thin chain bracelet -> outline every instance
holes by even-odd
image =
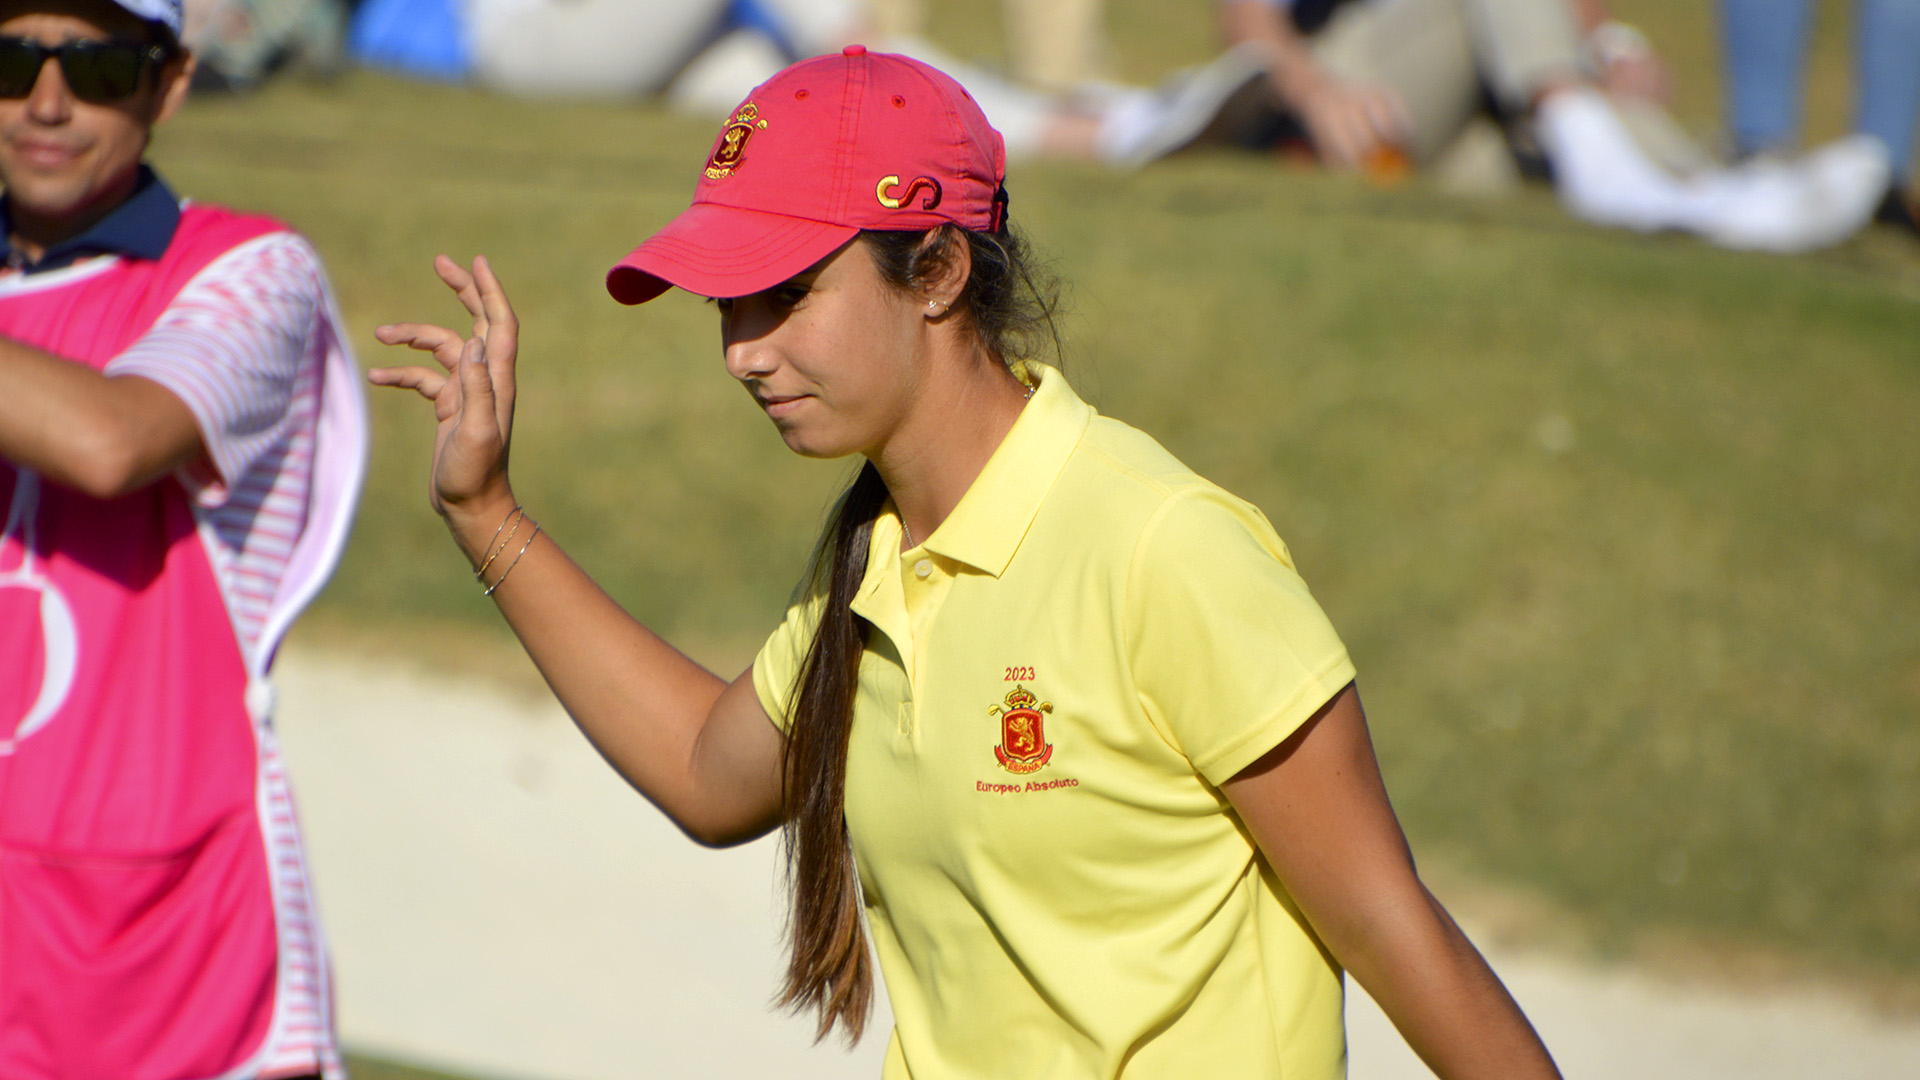
[[[485,589],[483,595],[489,597],[502,585],[542,530],[540,524],[536,521],[533,529],[528,539],[502,574],[493,584]]]
[[[491,549],[494,543],[499,540],[501,531],[505,529],[508,522],[512,520],[515,514],[523,512],[522,504],[516,504],[503,519],[486,546],[487,551]]]
[[[487,548],[490,552],[474,574],[476,582],[481,580],[486,570],[510,544],[511,540],[525,520],[526,515],[522,506],[516,505],[496,530],[494,536],[488,543]],[[513,526],[512,530],[508,531],[504,540],[500,538],[501,531],[507,528],[509,521]],[[493,546],[498,540],[498,547]]]

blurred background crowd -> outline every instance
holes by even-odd
[[[1529,179],[1551,183],[1568,212],[1591,222],[1643,231],[1684,230],[1724,247],[1789,252],[1829,247],[1877,220],[1915,236],[1914,138],[1920,117],[1920,0],[1859,0],[1853,11],[1851,134],[1810,148],[1800,136],[1808,45],[1818,0],[1716,0],[1725,129],[1701,139],[1667,113],[1676,75],[1648,35],[1613,17],[1604,0],[1223,0],[1191,17],[1216,19],[1222,51],[1211,63],[1170,72],[1152,86],[1116,80],[1103,0],[1003,0],[1004,64],[988,66],[954,57],[928,36],[928,0],[188,0],[186,40],[201,55],[200,86],[242,93],[289,72],[324,76],[354,62],[425,79],[471,81],[506,94],[634,100],[653,96],[682,112],[723,118],[757,84],[791,61],[858,42],[918,57],[957,74],[1006,137],[1011,158],[1087,158],[1129,169],[1193,147],[1232,147],[1394,180],[1411,170],[1431,170],[1460,187],[1497,192]]]

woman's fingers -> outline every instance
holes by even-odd
[[[441,255],[435,258],[435,270],[445,284],[449,286],[473,318],[473,337],[485,337],[488,331],[488,323],[474,274],[447,256]],[[476,258],[476,267],[480,260]]]
[[[436,399],[448,381],[448,376],[424,367],[415,366],[375,368],[367,373],[368,381],[375,385],[414,390],[429,399]]]
[[[437,422],[430,490],[433,506],[442,513],[505,483],[507,439],[511,423],[512,370],[517,341],[517,321],[499,283],[484,258],[476,258],[471,272],[443,255],[434,259],[436,273],[474,317],[471,336],[431,323],[395,323],[378,327],[374,333],[380,342],[430,353],[445,372],[413,364],[373,369],[367,376],[374,385],[413,390],[433,402]]]
[[[477,256],[474,262],[474,275],[479,297],[488,327],[483,360],[491,376],[491,386],[497,393],[497,415],[503,431],[509,430],[516,382],[518,321],[504,289],[485,256]]]
[[[469,271],[447,255],[442,254],[435,257],[433,265],[436,272],[443,282],[465,301],[469,294],[473,294],[473,280]]]
[[[475,282],[477,299],[481,306],[480,312],[488,321],[490,325],[513,333],[517,333],[517,319],[502,285],[484,255],[475,257],[473,276]]]
[[[492,486],[505,483],[506,459],[505,431],[496,425],[495,396],[482,342],[470,338],[464,345],[456,372],[448,378],[450,384],[443,398],[459,398],[460,404],[455,413],[441,415],[452,423],[443,425],[434,468],[434,491],[442,505],[460,505],[485,494]]]
[[[423,397],[433,402],[436,421],[444,422],[461,411],[462,401],[461,385],[447,375],[420,366],[408,366],[376,369],[368,372],[368,380],[376,385],[415,390]]]
[[[442,254],[434,259],[435,272],[457,296],[473,318],[471,337],[486,343],[490,359],[509,354],[517,347],[517,322],[498,282],[483,256],[475,259],[475,274]],[[396,323],[376,327],[375,337],[384,344],[397,345],[431,353],[447,372],[457,371],[462,351],[468,337],[452,329],[427,323]],[[498,320],[504,320],[506,332],[503,341],[494,324]],[[493,297],[482,296],[481,275],[485,279]],[[509,357],[506,392],[511,397],[511,361]]]
[[[473,405],[465,414],[470,421],[485,424],[496,419],[495,389],[489,367],[487,351],[478,340],[469,340],[463,349],[457,374],[462,396]],[[504,441],[504,432],[497,430],[489,432],[477,426],[472,431],[477,435],[491,435]]]
[[[458,360],[460,349],[464,339],[458,332],[432,324],[400,323],[375,327],[376,340],[388,345],[403,345],[409,348],[433,353],[435,358],[445,368],[451,372]]]

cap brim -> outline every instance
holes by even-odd
[[[607,275],[607,291],[619,302],[630,305],[647,302],[674,285],[703,296],[726,298],[745,296],[780,284],[819,262],[859,234],[857,228],[712,203],[695,203],[614,266]]]

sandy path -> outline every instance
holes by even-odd
[[[810,1045],[810,1029],[764,1007],[779,972],[774,848],[768,841],[717,854],[693,846],[611,773],[553,704],[362,660],[297,650],[280,665],[280,726],[296,785],[336,964],[341,1030],[354,1048],[493,1076],[551,1080],[615,1078],[876,1077],[888,1022],[853,1053]],[[1920,1024],[1881,1022],[1837,998],[1803,992],[1745,996],[1666,983],[1629,971],[1595,972],[1542,956],[1495,954],[1491,957],[1572,1078],[1920,1079]],[[1354,1080],[1428,1076],[1363,993],[1348,1005]]]

